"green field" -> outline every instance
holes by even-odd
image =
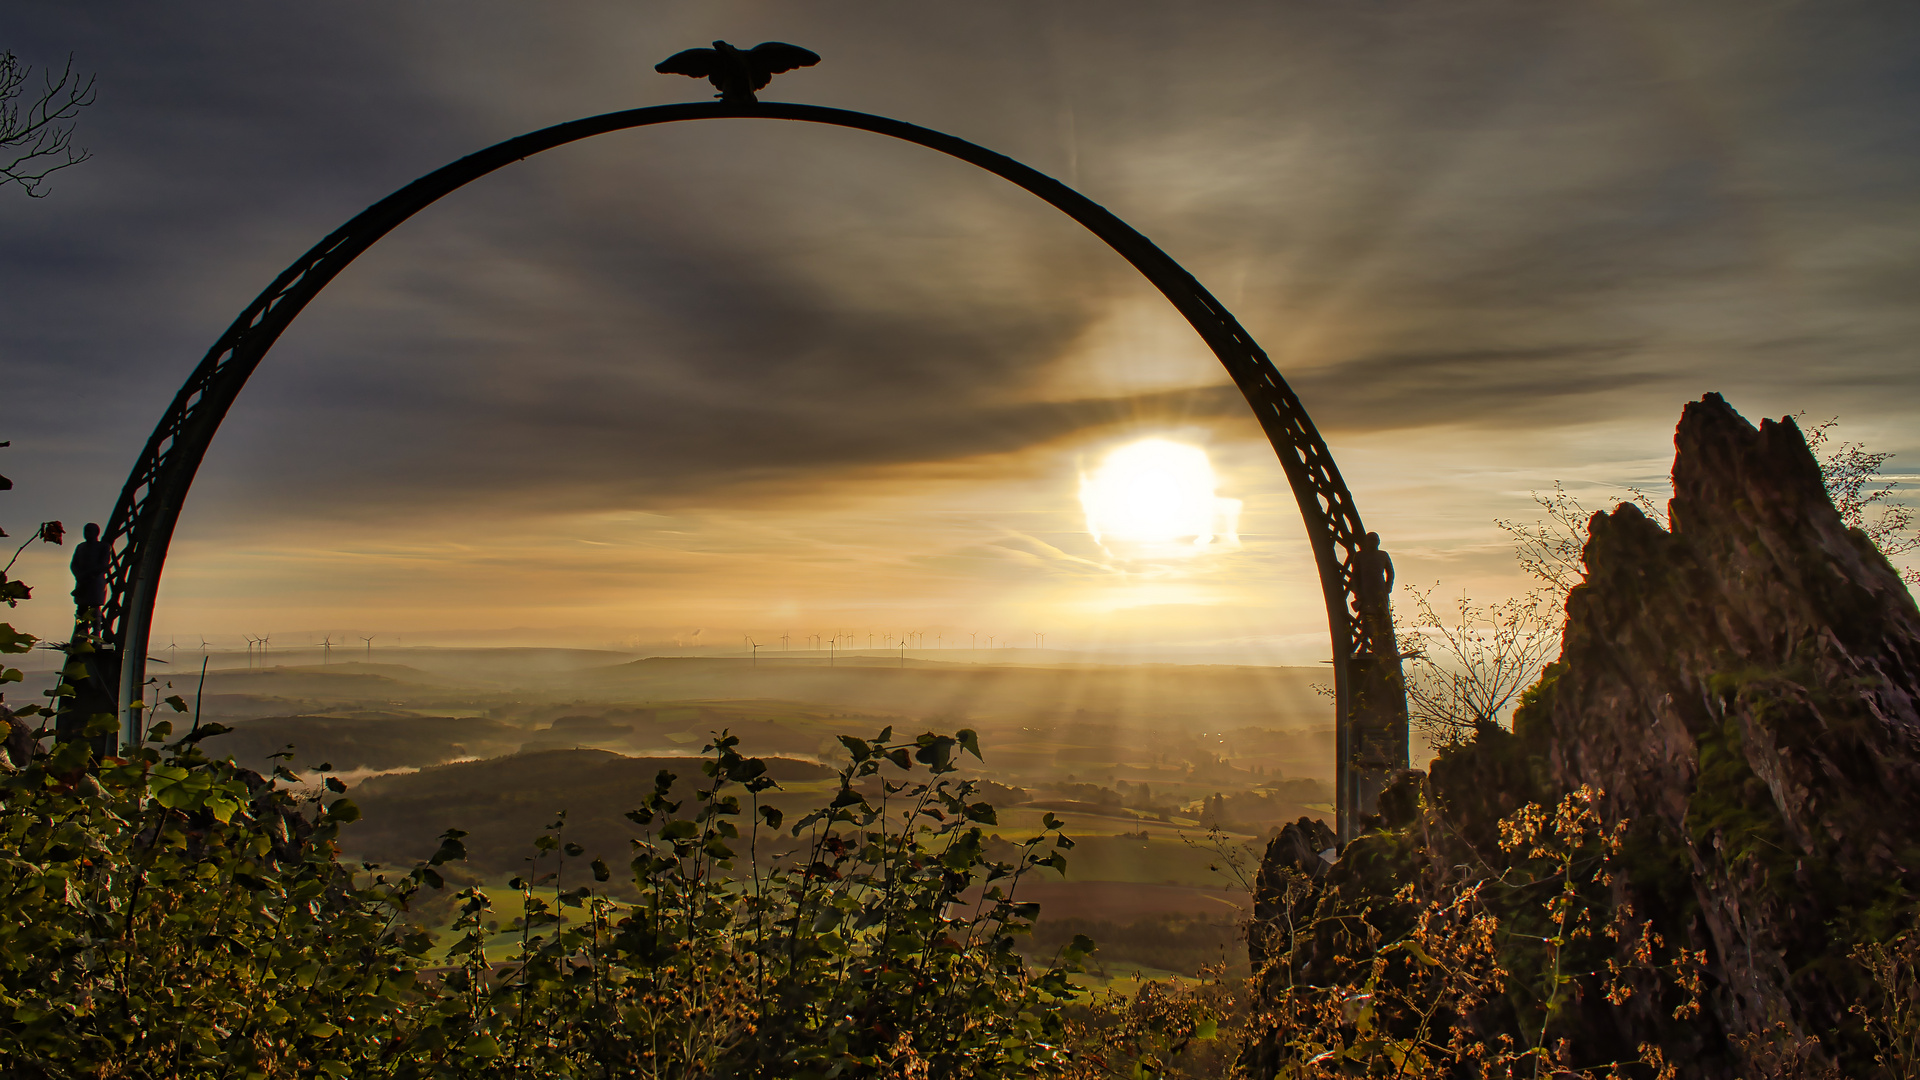
[[[203,706],[236,730],[205,744],[263,772],[269,755],[293,743],[297,770],[326,761],[346,782],[365,816],[341,836],[347,855],[402,868],[432,852],[445,828],[465,829],[470,857],[462,872],[487,882],[496,925],[510,927],[521,902],[503,883],[526,865],[533,840],[566,811],[565,836],[620,870],[640,829],[623,816],[646,798],[662,768],[681,776],[672,798],[691,800],[702,748],[722,729],[740,737],[742,752],[775,761],[781,787],[761,797],[793,820],[832,797],[846,756],[837,736],[871,737],[889,726],[897,739],[930,729],[979,731],[984,760],[962,757],[956,778],[980,781],[998,820],[984,827],[1005,857],[1053,815],[1075,841],[1064,878],[1047,869],[1021,885],[1042,907],[1041,919],[1080,919],[1134,944],[1103,952],[1103,980],[1117,977],[1127,948],[1150,953],[1159,919],[1231,921],[1244,916],[1242,879],[1273,831],[1301,815],[1331,816],[1323,782],[1331,767],[1331,735],[1310,669],[1087,665],[1006,667],[911,658],[905,666],[852,659],[832,667],[809,660],[626,659],[616,654],[551,650],[422,650],[388,650],[379,663],[214,671]],[[487,949],[490,959],[510,957],[515,941],[501,936]],[[1214,851],[1213,825],[1237,858]],[[795,844],[762,834],[763,852]],[[1149,978],[1171,969],[1145,964]]]

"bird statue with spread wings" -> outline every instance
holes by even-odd
[[[764,42],[750,49],[740,49],[717,39],[710,48],[689,49],[675,54],[655,66],[658,72],[706,79],[720,92],[717,96],[728,103],[749,104],[758,102],[753,92],[767,87],[773,75],[818,63],[821,57],[809,50],[782,42]]]

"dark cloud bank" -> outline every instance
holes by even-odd
[[[160,408],[222,326],[286,261],[365,204],[440,163],[521,130],[608,109],[701,96],[705,87],[648,71],[666,51],[718,37],[795,39],[827,59],[776,84],[774,96],[876,111],[950,129],[1075,182],[1186,261],[1254,329],[1334,436],[1447,423],[1545,429],[1607,415],[1665,416],[1703,388],[1870,416],[1914,406],[1915,235],[1881,227],[1920,211],[1916,10],[1904,5],[1575,5],[1003,3],[881,8],[708,5],[37,5],[14,13],[6,46],[41,64],[72,51],[102,82],[82,132],[96,159],[61,176],[51,200],[0,199],[0,342],[16,475],[37,474],[71,518],[102,514]],[[519,165],[438,205],[366,256],[302,317],[243,397],[209,464],[209,514],[499,503],[581,509],[796,492],[847,469],[1007,453],[1148,415],[1226,421],[1240,408],[1225,383],[1142,398],[1040,393],[1049,372],[1114,304],[1158,302],[1119,260],[1022,192],[922,151],[854,133],[731,122],[615,136]]]

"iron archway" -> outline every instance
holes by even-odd
[[[1400,663],[1385,589],[1368,586],[1363,523],[1326,445],[1296,395],[1238,321],[1183,267],[1119,218],[1064,184],[1008,157],[944,133],[872,114],[803,104],[715,101],[639,108],[575,120],[506,140],[428,174],[379,201],[314,246],[273,281],[224,332],[182,387],[144,447],[101,537],[112,548],[102,648],[89,665],[95,694],[113,686],[123,742],[138,743],[151,617],[163,564],[185,496],[217,428],[260,360],[300,311],[350,262],[409,217],[471,181],[537,153],[601,134],[664,123],[711,119],[772,119],[824,124],[872,132],[936,150],[1000,176],[1053,205],[1112,247],[1161,291],[1209,344],[1253,409],[1282,464],[1304,520],[1321,580],[1330,631],[1335,688],[1338,833],[1343,842],[1352,836],[1359,813],[1372,811],[1379,789],[1407,764],[1407,717]]]

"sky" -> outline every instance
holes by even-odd
[[[762,97],[874,112],[954,133],[1052,174],[1117,213],[1183,263],[1239,317],[1301,396],[1407,585],[1492,598],[1526,588],[1497,520],[1536,517],[1530,494],[1562,481],[1591,508],[1664,484],[1680,406],[1714,390],[1751,418],[1801,413],[1904,463],[1919,460],[1920,8],[1905,3],[1481,2],[757,2],[18,3],[0,21],[0,47],[39,67],[73,58],[99,87],[76,132],[92,159],[56,175],[45,199],[0,195],[0,459],[16,486],[0,500],[0,526],[20,538],[39,520],[104,521],[152,424],[218,333],[288,262],[367,204],[448,161],[522,132],[585,115],[709,96],[707,84],[651,70],[667,54],[713,41],[789,40],[821,54],[819,66],[779,76]],[[1158,294],[1095,238],[1018,188],[939,154],[865,133],[771,121],[727,120],[615,133],[519,163],[442,200],[364,254],[307,309],[263,363],[221,430],[188,500],[163,581],[155,642],[340,637],[653,648],[921,631],[928,646],[986,639],[1154,658],[1310,663],[1327,657],[1325,622],[1306,539],[1273,452],[1212,355]],[[1113,452],[1153,438],[1205,451],[1221,516],[1212,542],[1179,550],[1094,537],[1080,494]],[[14,623],[63,637],[66,550],[32,547],[15,572],[41,588]]]

